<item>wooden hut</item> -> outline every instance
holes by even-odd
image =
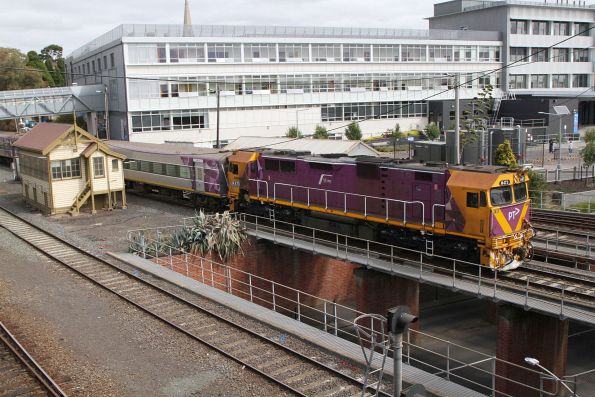
[[[18,167],[22,179],[23,195],[26,202],[49,214],[68,213],[76,215],[86,206],[92,213],[96,213],[96,207],[108,209],[116,207],[126,208],[126,199],[124,187],[123,164],[124,156],[109,149],[104,143],[81,128],[72,124],[42,123],[37,125],[14,143],[18,153]]]

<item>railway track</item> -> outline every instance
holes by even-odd
[[[106,261],[90,254],[56,236],[50,234],[4,209],[0,209],[0,225],[41,252],[99,286],[113,293],[148,314],[197,341],[253,371],[272,382],[299,396],[324,396],[335,397],[361,395],[362,383],[348,370],[340,371],[327,364],[316,361],[309,357],[261,334],[236,324],[202,307],[133,274],[129,274]]]
[[[42,368],[17,340],[15,336],[0,321],[0,395],[5,396],[25,396],[36,397],[40,396],[65,397],[66,395],[58,385]]]
[[[595,216],[591,214],[579,213],[564,211],[542,210],[531,208],[531,219],[532,223],[550,225],[554,225],[557,227],[565,227],[589,231],[595,231]]]

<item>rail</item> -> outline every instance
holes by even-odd
[[[368,213],[369,201],[377,200],[381,204],[385,204],[384,216],[387,221],[390,217],[390,208],[389,203],[395,203],[402,204],[402,208],[403,216],[402,221],[405,225],[408,221],[407,218],[408,206],[421,206],[421,225],[425,225],[425,204],[421,201],[409,201],[371,196],[353,193],[288,184],[284,183],[273,183],[273,200],[284,200],[288,198],[291,204],[300,203],[305,204],[308,208],[319,203],[313,204],[311,198],[311,192],[319,192],[324,194],[324,208],[341,210],[345,213],[350,212],[358,213],[362,211],[357,205],[361,200],[354,203],[354,199],[349,207],[348,204],[348,197],[363,199],[363,216],[366,217],[375,215],[379,216],[382,214],[376,213]],[[262,198],[259,187],[261,182],[264,182],[266,187],[266,199],[271,200],[269,193],[268,182],[256,179],[248,179],[252,182],[256,182],[257,197]],[[285,197],[282,193],[278,195],[278,187],[283,188],[289,188],[289,197]],[[339,198],[336,202],[342,201],[342,209],[336,205],[329,204],[335,196]],[[305,196],[305,200],[295,200],[295,196],[299,197],[300,192]],[[434,224],[434,214],[432,214],[432,224]],[[297,191],[294,197],[294,187]],[[414,218],[416,221],[420,220]]]
[[[364,313],[352,308],[308,293],[212,260],[180,250],[168,244],[165,237],[170,231],[183,229],[190,218],[185,218],[184,224],[151,229],[129,231],[127,236],[131,251],[162,266],[192,278],[197,281],[285,315],[339,337],[353,341],[357,340],[356,331],[352,328],[353,320]],[[540,390],[498,374],[497,366],[510,366],[513,372],[526,371],[539,377],[540,373],[524,366],[502,360],[496,357],[414,329],[409,329],[404,339],[404,362],[411,365],[487,394],[502,396],[511,396],[497,389],[497,383],[508,382],[526,387],[527,393]],[[139,244],[138,236],[142,233],[145,246]],[[159,242],[148,236],[161,236]],[[158,251],[149,247],[161,247]]]

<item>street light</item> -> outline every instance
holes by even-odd
[[[103,93],[104,95],[104,124],[106,132],[106,137],[108,141],[110,138],[109,123],[108,94],[109,92],[108,87],[105,83],[104,85],[103,83],[104,89],[103,91],[99,90],[96,91],[96,93]]]
[[[530,357],[525,357],[525,362],[530,365],[535,366],[539,368],[544,371],[551,376],[559,383],[569,391],[575,397],[579,397],[576,393],[575,391],[574,391],[569,387],[557,376],[546,368],[541,365],[538,359]]]

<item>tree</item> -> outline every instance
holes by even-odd
[[[544,176],[535,172],[534,170],[530,169],[526,171],[529,178],[529,191],[534,192],[540,192],[546,190],[547,186],[547,182],[545,180]]]
[[[362,136],[361,129],[358,123],[352,123],[348,125],[348,126],[345,130],[345,136],[346,136],[348,140],[361,140]]]
[[[63,57],[63,47],[60,46],[55,44],[54,44],[47,46],[41,50],[40,55],[40,56],[45,62],[49,59],[56,62],[57,61],[61,58]]]
[[[56,123],[71,124],[73,124],[73,115],[69,113],[70,114],[63,114],[56,117],[55,120]],[[87,124],[85,118],[82,116],[78,116],[76,122],[78,124],[76,125],[85,130],[87,130]]]
[[[582,158],[586,167],[590,167],[591,165],[595,164],[595,129],[592,128],[586,131],[584,139],[586,144],[584,148],[579,152]]]
[[[302,137],[302,133],[299,131],[297,127],[290,127],[286,133],[286,137],[293,138],[300,138]]]
[[[504,143],[500,144],[497,148],[496,153],[496,164],[511,167],[517,164],[515,156],[512,150],[511,145],[509,140],[505,140]]]
[[[58,87],[65,85],[65,63],[63,57],[63,49],[60,45],[52,44],[42,49],[39,56],[44,62],[54,82],[54,86]]]
[[[436,139],[440,136],[440,130],[436,123],[432,122],[431,121],[424,129],[424,133],[429,140],[432,141]]]
[[[466,108],[463,112],[462,124],[460,130],[459,152],[461,157],[458,160],[459,164],[463,156],[463,152],[466,145],[477,141],[478,137],[486,132],[488,123],[493,106],[493,87],[490,85],[486,85],[478,95],[477,97],[467,104]]]
[[[55,86],[54,81],[52,76],[48,70],[46,65],[39,55],[36,51],[29,51],[27,54],[27,66],[36,69],[40,72],[42,79],[46,82],[48,86],[52,87]]]
[[[315,131],[313,135],[313,139],[328,139],[329,137],[327,130],[325,127],[318,125],[317,124]]]
[[[5,48],[0,48],[0,91],[26,89],[46,87],[39,73],[33,69],[26,67],[27,57],[17,49]]]

